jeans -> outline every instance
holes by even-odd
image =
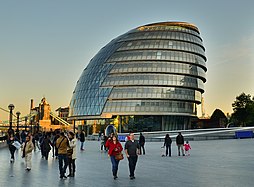
[[[11,153],[11,159],[14,159],[14,154],[16,150],[16,147],[12,145],[9,145],[10,155]]]
[[[131,154],[128,158],[129,163],[130,177],[134,177],[134,173],[136,165],[138,158],[138,156],[137,155],[131,156]]]
[[[140,154],[142,154],[142,148],[143,150],[143,154],[145,154],[145,150],[144,145],[145,144],[140,145]]]
[[[113,176],[117,176],[118,167],[119,163],[119,160],[117,160],[116,161],[115,156],[111,155],[113,156],[110,156],[112,165],[112,168]]]
[[[59,165],[60,177],[63,177],[65,175],[68,164],[68,158],[66,154],[60,154],[58,155]],[[63,167],[63,163],[64,161],[64,165]]]
[[[168,156],[168,154],[171,158],[171,144],[167,145],[166,146],[166,156]]]
[[[83,148],[84,146],[84,142],[81,142],[81,148],[79,149],[83,150],[85,148]]]

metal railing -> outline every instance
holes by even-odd
[[[50,116],[57,120],[58,121],[62,124],[67,126],[71,126],[72,125],[58,116],[57,115],[57,114],[52,113],[54,112],[50,112]]]

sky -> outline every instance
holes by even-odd
[[[52,110],[62,107],[68,106],[71,99],[72,93],[83,70],[100,49],[116,37],[136,27],[154,22],[175,21],[183,21],[195,24],[199,29],[206,49],[207,65],[207,81],[205,85],[204,101],[205,113],[210,116],[215,109],[220,109],[225,113],[232,113],[232,104],[237,96],[243,92],[254,96],[254,52],[254,15],[253,11],[254,1],[250,0],[215,0],[211,1],[197,0],[184,0],[180,1],[166,0],[130,0],[126,1],[120,0],[45,0],[41,1],[27,0],[0,0],[0,107],[6,109],[10,103],[15,105],[14,113],[20,110],[21,116],[29,114],[30,100],[34,99],[36,107],[44,95],[51,106]],[[8,113],[0,110],[0,120],[8,119]]]

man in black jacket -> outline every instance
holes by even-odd
[[[85,133],[83,129],[80,134],[80,139],[81,145],[80,150],[82,150],[83,152],[84,148],[85,137]]]
[[[178,147],[178,156],[180,156],[180,149],[181,149],[183,157],[184,156],[185,156],[183,148],[184,142],[184,138],[181,133],[182,132],[179,132],[177,137],[176,138],[176,143]]]
[[[140,150],[140,154],[142,154],[142,151],[141,151],[143,148],[143,153],[145,156],[145,147],[144,149],[145,142],[145,138],[141,132],[140,135],[139,140]],[[141,148],[142,148],[142,149],[141,150]]]

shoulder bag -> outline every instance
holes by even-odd
[[[116,160],[123,160],[124,158],[123,154],[121,153],[123,152],[120,152],[116,154],[115,157]]]

